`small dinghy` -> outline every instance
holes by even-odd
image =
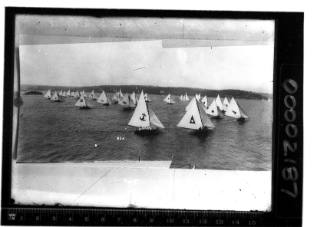
[[[147,102],[145,101],[143,91],[141,93],[134,112],[128,124],[130,126],[135,127],[138,129],[134,132],[139,135],[153,135],[158,133],[159,132],[159,128],[164,128],[163,124],[160,121],[153,111],[149,108]]]
[[[226,110],[227,111],[229,104],[228,98],[226,96],[223,101],[223,109],[222,110],[225,115]]]
[[[167,95],[167,96],[163,101],[167,103],[168,104],[175,104],[175,102],[172,98],[170,94]]]
[[[44,96],[44,98],[51,99],[52,95],[51,97],[51,90],[48,90]]]
[[[232,98],[226,111],[225,115],[230,117],[235,118],[239,121],[242,122],[246,121],[248,118],[247,114],[245,112],[234,98]]]
[[[220,109],[217,105],[216,100],[213,100],[208,109],[206,109],[206,113],[212,118],[216,118],[218,119],[223,118],[224,115]]]
[[[75,104],[75,106],[79,107],[81,109],[90,109],[90,108],[87,103],[85,97],[82,95],[79,99]]]
[[[57,91],[55,91],[50,100],[53,102],[61,102],[62,101],[60,97],[58,95]]]
[[[107,96],[105,92],[103,91],[99,97],[98,96],[97,102],[103,105],[108,106],[111,104],[110,100]]]
[[[212,129],[215,127],[208,116],[203,108],[201,103],[195,98],[193,98],[190,102],[186,109],[186,112],[180,121],[177,125],[177,127],[179,127],[194,130],[192,131],[196,134],[202,135],[201,134],[207,133],[207,131]]]
[[[201,102],[205,108],[206,110],[208,107],[208,101],[207,96],[204,96],[201,100]]]
[[[125,94],[125,96],[121,99],[117,103],[123,107],[123,110],[130,110],[135,109],[137,103],[135,93],[134,91],[131,95]]]

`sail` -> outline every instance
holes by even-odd
[[[135,92],[133,92],[130,96],[130,105],[135,106],[136,106],[137,102]]]
[[[197,130],[203,128],[203,125],[200,116],[199,110],[198,110],[196,98],[193,98],[190,102],[186,111],[186,112],[180,121],[177,125],[177,127],[179,127]]]
[[[51,90],[48,90],[44,96],[46,98],[50,99],[51,97]]]
[[[204,96],[201,100],[201,102],[204,106],[206,109],[208,107],[208,103],[207,96]]]
[[[216,100],[213,100],[208,109],[206,109],[206,113],[209,115],[214,116],[219,116],[218,107],[216,103]]]
[[[108,99],[105,92],[103,91],[97,100],[98,103],[105,104],[109,104]]]
[[[62,94],[63,97],[66,97],[66,91],[63,91]]]
[[[223,110],[226,111],[227,111],[228,105],[229,107],[229,102],[226,96],[223,101]]]
[[[168,94],[164,100],[164,102],[165,102],[170,104],[175,103],[170,94]]]
[[[232,98],[225,113],[225,115],[231,117],[236,118],[240,118],[241,116],[240,110],[239,107],[234,98]]]
[[[95,98],[95,94],[93,89],[89,96],[90,99],[94,99]]]
[[[60,90],[59,95],[60,96],[62,96],[63,93],[62,90]]]
[[[69,89],[66,94],[67,96],[71,96],[71,93]]]
[[[76,101],[75,106],[80,107],[87,107],[87,103],[86,102],[85,97],[81,96],[77,102]]]
[[[162,124],[158,118],[152,110],[152,109],[149,108],[150,124],[160,128],[164,128],[163,124]]]
[[[189,98],[186,92],[184,100],[187,101],[189,101]]]
[[[143,91],[142,91],[139,98],[138,102],[131,119],[130,120],[128,124],[130,126],[132,126],[140,128],[145,128],[150,127],[150,120],[149,113],[146,102],[145,101]]]
[[[197,104],[196,102],[199,112],[200,116],[203,126],[208,128],[211,129],[215,127],[213,123],[212,123],[210,119],[207,115],[204,108],[203,107],[198,101]]]
[[[179,101],[184,101],[184,96],[182,95],[180,95],[179,99],[181,100]]]
[[[201,95],[200,94],[196,94],[195,96],[198,101],[200,101],[201,97]]]
[[[123,106],[129,106],[130,101],[129,96],[127,93],[118,101],[118,105],[119,104]]]
[[[164,100],[165,102],[170,103],[171,95],[169,93]]]
[[[55,91],[51,98],[51,101],[58,101],[59,99],[59,97],[56,91]]]
[[[218,94],[215,100],[216,102],[217,107],[221,110],[223,110],[224,106],[223,108],[223,104],[220,98],[219,94]]]

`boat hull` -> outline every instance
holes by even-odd
[[[135,134],[141,136],[148,136],[155,135],[159,134],[159,129],[154,129],[150,128],[152,129],[139,129],[135,131]]]

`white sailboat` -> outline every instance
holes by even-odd
[[[201,94],[195,94],[195,97],[199,102],[201,98]]]
[[[196,98],[193,98],[190,102],[186,112],[180,121],[177,125],[177,127],[178,127],[195,130],[196,133],[199,133],[207,131],[208,129],[212,129],[215,127],[206,113],[202,106]]]
[[[144,96],[145,101],[147,102],[151,102],[152,101],[149,97],[147,93],[145,93]]]
[[[105,92],[104,90],[98,98],[97,101],[99,103],[107,106],[111,104],[110,101],[107,96]]]
[[[69,89],[66,93],[66,94],[68,97],[71,96],[71,93]]]
[[[163,101],[167,103],[168,104],[174,104],[175,102],[172,98],[170,94],[169,93]]]
[[[229,105],[229,102],[226,96],[223,101],[223,107],[222,111],[225,113],[226,112]]]
[[[125,110],[130,110],[135,108],[136,106],[136,99],[134,91],[131,95],[129,95],[126,93],[123,98],[118,101],[118,104],[122,106],[123,106],[124,111]]]
[[[119,100],[119,92],[117,92],[113,94],[112,98],[113,104],[117,104]]]
[[[148,105],[145,100],[144,96],[143,91],[141,93],[134,112],[128,124],[130,126],[132,126],[138,128],[135,132],[136,134],[143,135],[149,135],[158,133],[158,129],[160,128],[164,128],[164,127],[158,118],[155,114],[148,106]]]
[[[181,100],[179,101],[184,101],[184,96],[182,95],[180,95],[179,99]]]
[[[95,100],[97,99],[95,94],[94,91],[93,89],[89,96],[90,99]]]
[[[61,89],[58,95],[61,96],[63,95],[63,93]]]
[[[74,98],[79,99],[80,95],[79,91],[75,91],[74,94]]]
[[[187,92],[184,97],[184,101],[189,101],[189,96],[188,98]]]
[[[62,94],[63,97],[66,97],[67,96],[66,91],[63,91]]]
[[[44,98],[51,99],[51,90],[48,90],[44,96]]]
[[[224,109],[223,104],[220,98],[219,94],[218,94],[215,100],[216,102],[216,104],[221,111],[225,110]]]
[[[57,91],[55,91],[50,100],[54,102],[61,102],[61,100],[59,96],[58,95]]]
[[[248,117],[245,112],[237,102],[234,98],[232,98],[226,111],[225,115],[230,117],[235,118],[239,121],[244,121],[249,118]]]
[[[76,101],[75,106],[79,107],[81,109],[90,109],[90,107],[88,105],[84,96],[81,96],[77,102]]]
[[[208,107],[208,103],[207,96],[204,96],[201,100],[201,102],[207,110]]]
[[[208,115],[213,118],[223,118],[223,114],[219,107],[217,105],[216,100],[213,100],[208,109],[205,110]]]

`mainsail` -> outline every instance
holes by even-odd
[[[164,127],[158,118],[152,110],[148,108],[146,101],[145,103],[144,95],[143,90],[141,93],[134,112],[128,124],[130,126],[131,126],[143,129],[148,129],[160,127],[158,128],[164,128]]]
[[[201,100],[201,103],[205,106],[203,107],[208,108],[208,103],[207,96],[204,96]]]
[[[168,94],[164,100],[164,102],[168,103],[169,104],[174,104],[175,102],[172,98],[170,94]]]
[[[186,101],[189,101],[189,96],[188,98],[187,92],[184,97],[185,102]]]
[[[44,96],[44,98],[51,99],[51,90],[48,90]]]
[[[221,111],[224,110],[223,104],[220,98],[219,94],[218,94],[215,100],[216,102],[216,104]]]
[[[248,117],[245,113],[241,108],[237,102],[234,98],[232,98],[226,111],[225,115],[230,117],[237,118],[237,119],[242,118],[247,119]]]
[[[66,94],[68,97],[71,96],[71,93],[69,89]]]
[[[199,102],[201,98],[201,94],[195,94],[195,97]]]
[[[220,109],[217,105],[216,100],[213,100],[208,109],[206,109],[206,113],[212,117],[222,117],[223,115],[223,114]]]
[[[105,105],[109,105],[110,104],[107,96],[105,92],[103,91],[97,100],[97,102],[102,104]]]
[[[90,99],[96,99],[96,97],[93,89],[89,96]]]
[[[59,97],[57,93],[57,91],[55,91],[50,100],[53,101],[60,101]]]
[[[229,104],[229,102],[226,96],[223,101],[223,111],[227,111]]]
[[[81,96],[77,102],[76,101],[75,106],[82,108],[88,108],[88,105],[87,104],[84,96]]]
[[[197,130],[205,128],[211,129],[215,127],[209,118],[206,114],[205,111],[202,106],[197,100],[196,98],[193,98],[189,104],[187,110],[185,114],[177,125],[177,127],[179,127]]]
[[[118,101],[118,105],[119,104],[124,107],[129,107],[130,105],[130,98],[128,94],[127,93]]]

